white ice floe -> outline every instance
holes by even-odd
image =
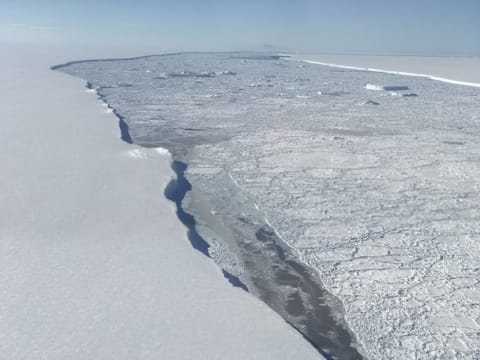
[[[365,89],[369,90],[380,91],[396,91],[409,90],[408,86],[400,85],[380,85],[368,83],[365,85]]]
[[[380,91],[384,90],[382,86],[378,85],[376,85],[368,83],[368,84],[365,85],[365,89],[369,90]]]
[[[166,149],[161,147],[157,147],[156,149],[155,147],[155,151],[159,154],[164,155],[169,157],[171,156],[170,152]]]
[[[148,157],[148,152],[142,149],[131,149],[133,150],[129,150],[127,153],[130,157],[138,159],[147,159]]]

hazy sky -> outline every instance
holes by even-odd
[[[211,50],[260,49],[272,46],[279,51],[331,52],[404,53],[440,55],[480,55],[480,0],[280,0],[170,0],[0,0],[0,42],[92,44],[110,44],[162,50]]]

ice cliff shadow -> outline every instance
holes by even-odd
[[[192,190],[192,187],[185,177],[185,172],[187,168],[187,164],[180,161],[174,160],[171,166],[176,174],[176,179],[171,180],[165,189],[164,194],[166,198],[175,203],[177,209],[176,213],[180,221],[187,229],[187,236],[193,248],[210,258],[211,257],[209,251],[210,246],[200,235],[196,229],[196,222],[194,217],[183,209],[182,203],[188,191]],[[222,268],[222,273],[232,286],[240,288],[248,292],[247,286],[237,277],[223,269]]]

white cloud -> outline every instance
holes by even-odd
[[[37,25],[21,23],[11,23],[6,25],[9,26],[7,27],[21,29],[39,31],[49,31],[58,30],[58,27],[54,26],[42,25]]]

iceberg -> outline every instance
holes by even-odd
[[[84,92],[85,82],[49,69],[51,65],[80,55],[78,50],[49,52],[7,47],[0,61],[3,69],[1,153],[2,173],[0,184],[2,211],[0,219],[0,291],[2,298],[0,309],[0,359],[116,359],[209,359],[318,359],[322,357],[298,332],[264,304],[245,292],[233,287],[225,281],[222,273],[211,261],[190,249],[185,227],[178,221],[173,206],[163,195],[164,188],[175,175],[170,167],[171,158],[165,149],[140,147],[121,141],[117,116],[106,112],[96,95]],[[114,87],[97,91],[135,91],[137,83],[132,81],[133,87]]]
[[[365,85],[365,89],[369,90],[382,91],[398,91],[409,90],[409,88],[408,86],[400,85],[377,85],[368,83]]]

